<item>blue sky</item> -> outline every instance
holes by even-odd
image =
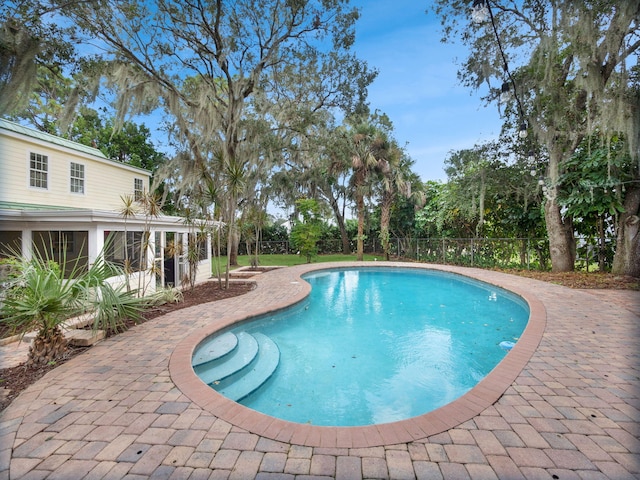
[[[406,149],[415,162],[413,169],[424,180],[446,180],[443,163],[448,151],[466,148],[496,138],[500,132],[501,122],[497,104],[484,105],[479,94],[463,87],[458,83],[456,60],[466,59],[466,50],[461,46],[440,43],[441,30],[438,18],[425,12],[429,0],[352,0],[351,4],[361,9],[361,17],[357,24],[355,50],[357,56],[379,70],[379,75],[369,90],[369,100],[372,111],[377,109],[387,114],[393,122],[395,137],[400,145],[406,145]]]
[[[386,113],[394,124],[394,135],[399,145],[404,146],[414,162],[413,169],[424,180],[447,180],[443,169],[444,161],[449,151],[472,147],[476,144],[497,138],[501,125],[500,115],[496,104],[485,106],[479,94],[461,86],[458,81],[456,59],[463,60],[468,53],[462,45],[442,44],[439,18],[425,12],[430,0],[351,0],[350,5],[360,9],[361,16],[356,25],[356,40],[354,50],[357,56],[379,71],[378,77],[369,88],[369,101],[371,109]],[[141,120],[153,129],[156,118],[141,116]],[[166,147],[161,140],[157,146],[161,149]]]

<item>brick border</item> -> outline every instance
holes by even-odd
[[[277,441],[312,447],[345,448],[361,448],[411,442],[444,432],[476,416],[495,403],[515,380],[533,355],[541,340],[546,326],[546,311],[542,302],[529,292],[522,291],[510,284],[508,274],[499,274],[500,281],[495,281],[496,271],[490,280],[482,278],[481,270],[458,267],[394,262],[348,262],[343,263],[310,264],[263,273],[257,281],[257,292],[263,295],[261,303],[248,301],[245,310],[239,311],[194,332],[179,343],[171,354],[169,365],[169,373],[177,388],[193,402],[205,410],[235,426],[264,437]],[[205,337],[255,316],[285,308],[305,298],[310,290],[309,284],[300,278],[302,274],[313,271],[334,268],[367,267],[414,268],[444,271],[469,277],[479,281],[497,286],[518,295],[526,301],[530,310],[530,318],[522,335],[514,347],[496,367],[469,392],[448,404],[425,414],[396,422],[366,426],[342,427],[318,426],[291,422],[268,416],[243,406],[223,396],[202,382],[191,367],[191,358],[196,347]]]

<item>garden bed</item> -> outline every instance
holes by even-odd
[[[70,345],[64,357],[52,364],[28,366],[24,364],[9,368],[0,369],[0,411],[7,407],[19,393],[51,370],[90,348]],[[220,288],[217,281],[211,281],[196,285],[193,289],[187,288],[183,293],[183,302],[167,304],[147,310],[143,315],[143,323],[171,312],[207,302],[212,302],[244,294],[256,288],[254,282],[231,282],[228,289]],[[127,322],[129,327],[136,324],[132,321]],[[108,335],[115,335],[111,331]]]

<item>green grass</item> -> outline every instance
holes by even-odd
[[[293,254],[275,254],[271,255],[259,255],[259,266],[292,266],[306,263],[306,258],[302,256]],[[314,257],[311,263],[337,262],[348,261],[356,261],[358,256],[354,255],[330,254],[332,255],[321,255]],[[238,257],[238,266],[251,266],[250,257],[246,255],[242,255]],[[215,272],[215,262],[218,261],[220,266],[220,270],[224,271],[227,260],[225,256],[218,259],[212,259],[213,272]],[[382,255],[364,254],[364,261],[382,260]]]

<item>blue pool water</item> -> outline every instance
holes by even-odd
[[[501,342],[516,342],[526,326],[529,315],[528,305],[519,297],[499,288],[452,274],[430,270],[387,268],[376,268],[322,270],[304,276],[312,287],[310,296],[302,302],[274,315],[262,317],[236,327],[232,331],[262,334],[272,340],[279,350],[279,362],[272,376],[257,390],[238,402],[266,414],[290,421],[317,425],[354,426],[392,422],[424,414],[456,399],[472,388],[503,359],[508,352],[499,346]]]

